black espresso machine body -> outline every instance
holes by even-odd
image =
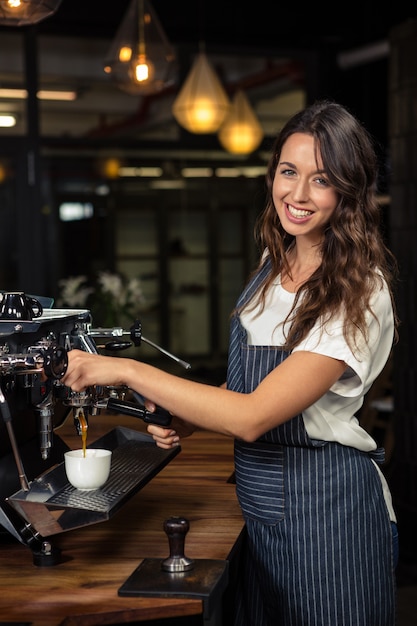
[[[190,366],[142,336],[140,322],[136,320],[128,332],[120,328],[92,328],[92,318],[89,310],[44,308],[41,315],[32,319],[0,319],[0,538],[1,530],[31,548],[35,565],[53,565],[60,560],[50,540],[51,535],[108,519],[132,495],[141,488],[181,450],[166,451],[157,447],[148,435],[127,429],[115,428],[104,440],[88,444],[94,447],[106,445],[113,450],[112,468],[108,484],[90,500],[88,495],[80,493],[67,482],[64,470],[63,456],[68,447],[54,431],[72,411],[76,430],[80,434],[79,412],[83,412],[86,421],[104,409],[119,413],[126,414],[163,425],[169,425],[171,416],[161,409],[151,415],[133,394],[134,403],[125,399],[128,389],[93,388],[77,394],[60,383],[68,362],[68,351],[76,348],[97,354],[96,338],[110,340],[105,345],[108,350],[119,350],[146,341],[188,369]],[[129,467],[129,484],[126,483],[126,463]],[[131,342],[121,341],[123,335],[129,335]]]
[[[61,399],[66,390],[59,382],[59,376],[46,378],[42,374],[43,367],[51,355],[57,355],[57,359],[65,359],[65,352],[75,347],[82,347],[79,338],[81,333],[88,338],[88,329],[91,324],[91,315],[89,310],[44,309],[42,316],[31,320],[6,321],[0,320],[0,388],[7,402],[12,419],[13,429],[19,449],[24,452],[25,448],[35,446],[37,454],[31,458],[27,458],[25,468],[30,480],[56,461],[56,452],[53,439],[53,430],[63,422],[70,409]],[[0,459],[13,454],[5,420],[0,420]],[[9,490],[9,483],[17,480],[10,472],[0,474],[0,495]]]

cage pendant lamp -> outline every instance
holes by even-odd
[[[174,84],[176,68],[176,55],[152,6],[148,0],[132,0],[117,31],[104,62],[104,70],[120,88],[133,95],[138,94],[146,95],[156,93],[168,86]]]
[[[197,56],[185,81],[173,104],[172,113],[179,124],[191,133],[200,134],[206,134],[215,133],[221,125],[230,108],[230,101],[216,73],[204,52],[200,52]]]
[[[263,130],[246,95],[242,90],[238,90],[235,94],[230,111],[218,132],[218,138],[224,149],[230,153],[243,155],[252,153],[260,144],[264,136]]]
[[[63,0],[0,0],[0,24],[8,26],[14,26],[18,27],[28,25],[35,24],[50,16],[55,13]]]

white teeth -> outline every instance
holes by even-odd
[[[312,211],[296,209],[290,205],[288,205],[288,209],[291,215],[299,218],[308,216],[312,214]]]

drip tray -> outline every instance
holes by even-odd
[[[44,537],[107,520],[117,512],[123,504],[142,488],[179,453],[180,446],[169,450],[158,448],[151,436],[123,427],[117,427],[87,447],[92,448],[106,448],[113,451],[110,475],[105,485],[97,490],[84,491],[74,488],[67,480],[64,461],[31,482],[28,491],[21,490],[7,498],[7,502]]]

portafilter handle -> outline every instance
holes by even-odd
[[[128,415],[142,419],[145,423],[149,423],[159,425],[166,428],[169,427],[173,416],[166,410],[159,407],[156,408],[155,412],[148,411],[146,407],[137,403],[119,399],[114,397],[101,399],[99,408],[105,408],[126,415]]]

